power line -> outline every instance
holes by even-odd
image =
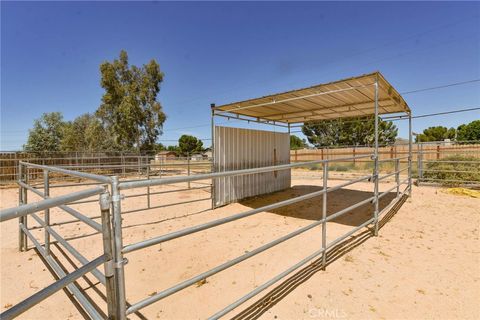
[[[438,89],[444,88],[461,85],[470,83],[479,82],[480,80],[480,79],[473,79],[475,80],[471,80],[460,82],[444,85],[433,87],[426,88],[422,89],[415,90],[403,92],[401,92],[402,95],[420,92]]]
[[[480,107],[473,107],[475,108],[470,108],[454,110],[450,111],[436,113],[426,114],[416,116],[412,116],[412,119],[419,118],[423,118],[427,117],[443,115],[456,113],[467,112],[471,111],[480,110]],[[402,117],[397,119],[385,120],[388,121],[393,121],[406,120],[409,118],[407,117]],[[357,119],[349,121],[344,121],[347,122],[364,121],[368,121],[371,119]],[[291,133],[303,133],[301,132],[303,131],[300,130],[296,131],[291,131]]]
[[[436,113],[419,115],[418,116],[414,116],[411,118],[421,118],[433,116],[443,115],[456,113],[465,112],[471,111],[480,110],[480,107],[475,107],[473,108],[461,109],[449,111]],[[402,118],[402,120],[406,119],[407,118]]]

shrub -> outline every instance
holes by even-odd
[[[471,183],[480,183],[480,159],[472,156],[453,155],[441,159],[437,162],[427,162],[424,170],[423,177],[427,180],[431,180],[434,182],[438,182],[445,185],[457,185]],[[459,161],[457,162],[446,162],[448,161]],[[449,180],[457,180],[455,181],[447,181]],[[475,162],[468,162],[470,161],[477,161]]]
[[[353,163],[349,164],[337,164],[333,163],[335,164],[330,164],[329,169],[329,170],[334,171],[342,172],[346,172],[354,169],[354,167]]]

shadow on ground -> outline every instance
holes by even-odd
[[[269,212],[285,216],[310,220],[318,220],[322,219],[322,204],[323,202],[322,195],[290,205],[276,209],[268,211]],[[248,207],[257,208],[310,193],[322,190],[322,187],[309,185],[298,185],[285,190],[240,201],[240,203]],[[373,192],[345,189],[344,188],[327,193],[327,217],[341,210],[349,207],[373,196]],[[350,226],[358,226],[372,217],[372,212],[373,205],[368,203],[332,220],[333,222]],[[379,208],[380,212],[384,208],[396,197],[396,193],[390,192],[381,199],[379,203]]]
[[[324,269],[322,262],[322,257],[313,261],[307,266],[303,268],[285,280],[279,285],[271,290],[257,301],[242,311],[232,318],[236,320],[251,319],[257,319],[279,302],[291,292],[318,272]],[[326,267],[369,239],[373,234],[372,230],[366,230],[347,239],[328,250],[327,255]],[[383,215],[379,223],[380,229],[396,214],[408,197],[405,195]]]

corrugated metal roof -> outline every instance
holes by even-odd
[[[256,118],[263,120],[287,123],[300,123],[315,120],[326,120],[330,119],[367,116],[374,114],[374,83],[378,77],[379,90],[378,94],[379,114],[384,114],[410,112],[408,105],[397,91],[388,83],[380,72],[373,73],[301,89],[290,91],[223,105],[215,107],[217,113],[226,112]]]

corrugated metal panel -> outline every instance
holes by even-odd
[[[219,172],[269,166],[276,164],[286,164],[290,163],[290,147],[289,134],[266,131],[236,128],[216,126],[214,136],[215,142],[215,171]],[[215,190],[214,194],[215,200],[215,205],[219,206],[252,196],[264,194],[288,188],[291,186],[291,174],[290,170],[284,170],[280,171],[255,174],[242,176],[221,178],[215,179]]]

